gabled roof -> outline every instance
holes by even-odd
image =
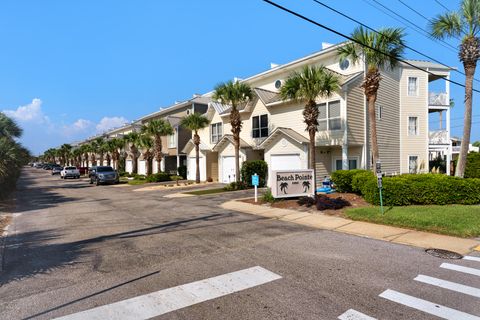
[[[227,134],[225,135],[223,135],[217,143],[212,149],[212,151],[219,151],[220,148],[224,145],[228,143],[234,144],[233,134]],[[240,148],[252,147],[249,144],[242,139],[240,137]]]
[[[173,127],[175,127],[179,125],[182,119],[181,117],[171,116],[167,116],[166,119],[170,124]]]
[[[263,149],[266,145],[270,144],[273,140],[279,136],[286,136],[292,139],[300,144],[309,143],[309,139],[292,129],[291,128],[277,127],[258,147]]]
[[[181,153],[183,153],[188,154],[195,146],[193,139],[190,139],[185,146],[181,151]],[[199,147],[200,151],[210,151],[210,148],[202,141],[200,141]]]
[[[210,102],[210,98],[203,96],[196,96],[191,99],[181,102],[175,104],[165,108],[160,109],[160,110],[153,113],[147,115],[138,119],[139,122],[152,118],[157,117],[170,112],[187,107],[194,103],[204,104],[208,104]]]
[[[282,101],[281,97],[279,93],[264,89],[260,88],[254,88],[254,90],[257,95],[264,105],[266,105],[277,102]]]
[[[441,64],[429,61],[423,60],[404,60],[407,62],[415,66],[423,69],[430,68],[439,69],[450,70],[454,70],[457,68],[453,67],[447,67]],[[407,68],[410,67],[410,66],[404,63],[402,63],[402,66]]]
[[[223,104],[217,101],[210,101],[209,106],[213,107],[216,112],[221,116],[225,116],[230,114],[231,107],[232,106]],[[256,104],[257,99],[255,96],[255,98],[247,102],[246,104],[238,106],[237,109],[238,109],[240,113],[247,112],[251,112],[255,104]]]

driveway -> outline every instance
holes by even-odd
[[[0,282],[0,319],[49,319],[69,315],[66,319],[294,319],[411,319],[435,319],[439,316],[452,319],[480,319],[480,261],[474,256],[468,260],[444,260],[428,255],[421,249],[307,227],[223,209],[218,205],[228,199],[248,196],[250,191],[183,198],[163,197],[179,190],[134,191],[144,186],[90,186],[87,181],[70,180],[64,181],[41,170],[28,168],[24,171],[19,183],[13,220],[6,243]]]

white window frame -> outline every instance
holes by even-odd
[[[168,148],[176,148],[176,141],[177,131],[178,130],[174,129],[174,134],[172,135],[168,135]]]
[[[252,130],[251,134],[252,138],[256,139],[260,139],[268,137],[269,133],[269,119],[268,114],[261,114],[259,115],[253,116],[251,117],[252,125]],[[262,116],[266,116],[267,118],[267,125],[263,127],[261,125],[261,118]],[[258,128],[254,128],[253,124],[254,118],[258,118],[259,127]],[[254,130],[258,130],[259,131],[259,135],[258,137],[254,137],[254,133],[253,135]],[[267,129],[267,134],[266,136],[262,136],[262,129]]]
[[[420,135],[419,122],[419,117],[415,115],[410,115],[408,116],[407,125],[407,135],[410,136],[418,136]],[[414,134],[411,134],[410,131],[410,119],[412,118],[416,118],[416,130]]]
[[[213,144],[215,144],[219,141],[223,134],[223,124],[222,122],[218,122],[216,123],[212,123],[210,126],[210,142]],[[214,134],[214,125],[216,129],[216,134]]]
[[[407,82],[407,95],[413,97],[415,97],[419,95],[419,81],[418,77],[410,77],[409,75]],[[411,94],[410,89],[410,79],[415,79],[415,90],[414,94]]]
[[[325,105],[326,113],[326,118],[322,119],[317,119],[318,122],[322,121],[326,121],[327,125],[326,128],[328,129],[324,130],[318,130],[321,131],[339,131],[343,130],[342,127],[343,127],[341,119],[342,119],[342,112],[341,114],[342,103],[340,99],[334,99],[336,100],[332,100],[325,102],[320,103],[316,104],[318,109],[321,105]],[[340,115],[332,118],[330,117],[329,104],[334,102],[338,102],[339,103],[340,111]],[[333,120],[337,120],[335,119],[340,119],[340,128],[336,129],[330,129],[330,121]]]
[[[419,156],[417,155],[408,155],[408,162],[407,160],[408,168],[408,173],[411,174],[415,174],[419,173]],[[410,167],[410,158],[412,157],[416,157],[417,165],[417,166],[414,173],[411,172]]]
[[[336,164],[336,163],[338,160],[342,160],[342,167],[343,165],[343,158],[341,157],[335,156],[337,157],[333,157],[332,166],[332,172],[337,171]],[[355,169],[359,169],[360,167],[360,157],[358,156],[350,156],[347,158],[349,162],[351,160],[356,160],[357,162],[357,168]],[[349,170],[355,170],[350,168],[349,166]],[[342,169],[337,169],[340,170]]]

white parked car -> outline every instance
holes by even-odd
[[[66,166],[60,173],[61,178],[64,179],[71,177],[71,178],[78,179],[80,178],[80,173],[78,169],[74,166]]]

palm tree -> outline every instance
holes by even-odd
[[[304,189],[304,193],[305,193],[309,190],[311,186],[309,181],[304,181],[302,184],[302,185]]]
[[[371,32],[361,27],[357,27],[350,36],[359,43],[350,42],[345,45],[338,48],[338,54],[341,61],[351,59],[354,64],[361,61],[367,65],[367,69],[362,86],[368,102],[368,114],[370,126],[370,134],[371,148],[373,159],[373,164],[375,164],[379,158],[379,152],[377,140],[375,105],[377,94],[381,80],[380,70],[385,69],[393,70],[397,66],[399,59],[401,59],[405,48],[404,39],[405,34],[402,28],[383,28],[375,32]]]
[[[280,190],[283,191],[284,194],[287,194],[286,190],[288,189],[288,183],[286,182],[282,182],[280,185]]]
[[[152,150],[154,146],[154,141],[150,135],[146,134],[143,134],[139,136],[139,140],[138,142],[139,146],[143,149],[142,155],[144,159],[146,162],[146,174],[147,176],[152,174],[152,161],[154,157]]]
[[[103,166],[104,157],[105,149],[104,143],[105,141],[103,137],[98,137],[94,140],[95,142],[96,150],[95,150],[99,155],[100,162],[100,166]]]
[[[0,112],[0,137],[5,137],[11,139],[20,137],[22,134],[22,130],[15,121],[5,115],[4,113]]]
[[[90,146],[89,144],[82,144],[80,148],[82,154],[83,162],[85,163],[85,167],[89,168],[88,167],[89,154]],[[82,165],[83,167],[83,164]]]
[[[137,132],[133,131],[124,136],[124,140],[129,146],[130,153],[132,157],[132,173],[136,174],[138,170],[137,167],[138,167],[137,160],[138,156],[138,152],[137,145],[139,141],[139,135]]]
[[[147,134],[153,137],[154,141],[154,151],[155,159],[157,162],[157,172],[161,172],[161,161],[163,156],[162,153],[162,141],[160,137],[174,134],[174,131],[169,122],[162,119],[155,119],[142,126],[141,131],[142,133]]]
[[[432,19],[429,25],[430,33],[434,38],[440,39],[456,37],[457,38],[461,37],[458,56],[464,67],[465,75],[465,102],[464,121],[463,136],[457,165],[455,175],[459,177],[463,177],[465,171],[466,161],[470,140],[472,120],[472,102],[473,80],[477,63],[480,57],[480,40],[478,36],[480,29],[480,0],[462,0],[459,12],[449,12],[438,15]]]
[[[62,160],[64,166],[66,166],[68,165],[71,153],[72,147],[70,144],[62,144],[60,148],[60,152]]]
[[[102,151],[103,149],[105,159],[107,163],[107,166],[111,166],[111,152],[113,152],[113,150],[111,144],[108,142],[111,140],[105,140],[102,145]]]
[[[112,156],[113,164],[114,168],[118,170],[118,163],[120,156],[119,149],[121,149],[123,148],[125,143],[124,142],[122,139],[116,138],[112,138],[112,139],[108,141],[109,147],[109,151],[111,152]]]
[[[75,166],[80,167],[81,165],[81,160],[82,150],[79,148],[74,148],[71,153],[72,155]]]
[[[301,72],[295,72],[291,75],[287,79],[280,89],[280,94],[283,100],[289,100],[300,101],[305,103],[303,114],[310,141],[309,146],[309,168],[315,170],[316,161],[315,158],[315,147],[316,133],[318,130],[318,122],[319,110],[316,101],[320,97],[325,98],[329,97],[335,92],[339,90],[339,78],[329,71],[323,66],[305,66]]]
[[[212,98],[215,100],[219,101],[223,104],[231,107],[230,116],[231,131],[233,135],[235,154],[235,167],[236,181],[240,182],[239,148],[240,148],[240,134],[242,127],[242,122],[238,108],[246,104],[253,99],[254,95],[252,88],[248,84],[237,81],[227,81],[229,82],[222,83],[216,86]]]
[[[186,117],[181,120],[181,126],[189,130],[194,132],[193,141],[195,146],[196,156],[196,183],[200,183],[200,176],[199,153],[200,137],[198,134],[198,130],[202,129],[208,126],[209,120],[204,116],[198,113],[194,113]]]

